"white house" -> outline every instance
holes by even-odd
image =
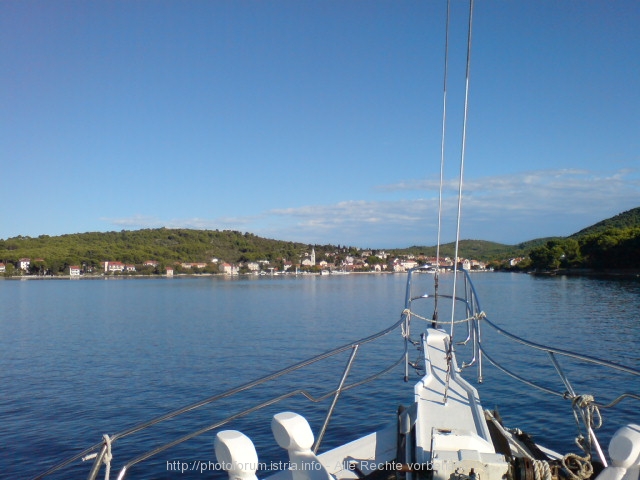
[[[260,267],[259,263],[255,262],[248,262],[247,265],[248,270],[251,271],[257,271],[261,268]]]
[[[30,258],[20,258],[18,262],[18,268],[24,271],[26,271],[29,269],[30,263]]]
[[[82,269],[78,266],[71,266],[69,267],[70,271],[70,276],[80,276],[81,270]]]
[[[107,272],[121,272],[125,269],[125,265],[123,263],[116,261],[107,261],[105,262],[104,263],[104,271]]]
[[[223,273],[229,275],[238,275],[238,270],[237,266],[229,264],[230,263],[223,263],[222,265]]]
[[[407,260],[403,262],[402,261],[402,266],[403,266],[405,270],[410,270],[408,269],[414,268],[418,266],[418,262],[417,262],[414,260]]]
[[[514,266],[524,260],[524,257],[515,257],[517,258],[513,258],[509,259],[509,264],[510,266]]]
[[[0,263],[0,273],[5,273],[6,271],[6,267],[4,263]]]

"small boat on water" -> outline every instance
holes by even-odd
[[[639,392],[624,392],[624,383],[608,404],[601,403],[587,392],[580,391],[563,367],[563,360],[582,362],[611,372],[640,377],[640,370],[581,353],[545,345],[511,334],[495,323],[481,307],[474,285],[467,271],[454,268],[452,281],[439,286],[439,270],[425,265],[408,271],[404,305],[397,321],[382,331],[351,342],[263,377],[202,400],[112,435],[103,435],[100,441],[39,475],[37,479],[56,475],[82,460],[88,462],[86,478],[93,480],[103,472],[106,479],[110,478],[112,466],[118,465],[117,479],[123,479],[137,466],[165,451],[206,433],[215,431],[215,462],[173,465],[172,471],[199,473],[224,470],[231,480],[253,480],[259,477],[271,480],[346,480],[350,479],[447,480],[638,480],[640,471],[640,417],[621,425],[606,447],[595,434],[600,422],[600,409],[615,408],[621,401],[640,401]],[[477,390],[462,374],[476,368],[478,382],[482,382],[485,361],[531,388],[567,399],[584,433],[577,438],[580,454],[557,452],[545,447],[545,438],[536,443],[522,431],[504,425],[498,412],[485,409]],[[404,372],[398,376],[398,387],[412,391],[412,403],[398,406],[391,424],[374,432],[365,432],[354,440],[321,452],[322,443],[342,393],[357,388],[364,389],[364,396],[375,399],[380,393],[369,383],[399,368]],[[272,442],[287,452],[288,461],[264,475],[259,462],[264,445],[254,444],[252,431],[240,431],[226,427],[236,420],[295,397],[302,397],[313,403],[329,400],[330,405],[320,429],[314,433],[303,411],[286,410],[275,414],[271,419]],[[245,402],[237,402],[238,409],[225,418],[172,439],[161,439],[164,443],[132,458],[117,448],[120,440],[146,434],[153,426],[170,421],[175,422],[186,413],[242,396],[260,399],[247,408]],[[522,359],[534,352],[542,352],[565,387],[558,392],[541,384],[538,378],[525,378],[491,356],[486,340],[488,331],[522,349]],[[320,394],[304,385],[271,392],[265,386],[271,382],[341,356],[348,357],[336,388]],[[360,352],[366,346],[395,334],[401,339],[401,348],[375,373],[352,382],[350,376]],[[413,386],[409,381],[411,372],[419,372],[420,378]],[[450,321],[441,321],[443,309],[450,313]],[[423,289],[419,277],[429,281],[430,289]],[[509,398],[504,398],[503,411],[509,408]],[[463,354],[471,359],[460,363]]]

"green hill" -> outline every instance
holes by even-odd
[[[100,267],[100,261],[116,261],[138,265],[148,260],[159,262],[163,266],[181,262],[210,262],[215,258],[222,262],[236,263],[265,260],[271,263],[285,259],[297,263],[310,249],[310,245],[264,238],[248,233],[233,231],[178,229],[159,228],[133,231],[80,233],[57,236],[42,235],[36,238],[20,236],[0,241],[0,261],[8,265],[16,264],[19,258],[30,258],[40,271],[61,272],[71,265]],[[539,238],[513,246],[482,240],[461,240],[458,256],[497,264],[513,257],[530,257],[531,261],[522,262],[518,268],[551,269],[561,267],[616,268],[640,268],[640,206],[597,223],[566,238],[561,237]],[[357,248],[328,245],[314,245],[318,259],[330,252],[332,260],[349,255],[360,256]],[[420,255],[432,257],[436,255],[436,246],[414,246],[387,251],[393,256]],[[441,246],[441,257],[454,257],[455,244],[449,243]]]
[[[640,268],[640,206],[599,222],[568,237],[551,237],[534,239],[514,246],[479,240],[464,240],[459,243],[459,257],[492,262],[493,267],[528,271],[532,269],[547,271],[562,268],[588,268],[596,270],[614,269],[619,270],[634,270]],[[435,256],[436,247],[414,246],[406,249],[394,250],[394,254]],[[441,246],[441,256],[453,257],[455,246],[452,242]],[[523,256],[526,260],[513,267],[507,264],[504,260]]]
[[[594,271],[637,272],[640,267],[640,207],[638,207],[597,223],[566,238],[548,241],[542,245],[532,248],[529,253],[529,263],[522,266],[528,268],[546,272],[561,269],[590,269]]]
[[[569,238],[576,238],[588,235],[602,233],[608,230],[615,229],[625,229],[637,227],[640,227],[640,207],[635,208],[627,211],[605,220],[599,222],[576,233],[572,234]]]
[[[559,239],[562,237],[546,237],[532,240],[515,245],[511,245],[481,240],[461,240],[459,246],[459,257],[468,258],[483,261],[505,260],[510,258],[527,256],[529,251],[533,248],[540,246],[551,240]],[[397,255],[423,255],[432,257],[436,256],[436,247],[418,246],[413,246],[405,249],[398,249],[391,251]],[[455,253],[455,243],[451,242],[446,244],[441,245],[440,254],[443,257],[453,257]]]
[[[0,241],[0,261],[14,263],[20,258],[42,259],[47,270],[60,271],[70,265],[85,265],[99,266],[101,261],[119,261],[124,263],[141,264],[149,259],[169,265],[178,262],[210,262],[214,257],[222,261],[233,262],[263,260],[274,260],[278,258],[295,258],[309,249],[307,244],[265,239],[252,234],[233,231],[220,231],[160,228],[132,231],[79,233],[51,237],[44,235],[35,238],[20,236]]]
[[[461,240],[459,246],[459,256],[481,260],[487,260],[501,256],[518,249],[517,247],[483,240]],[[430,257],[436,257],[436,246],[412,246],[404,249],[396,249],[392,250],[393,254],[398,255],[422,255]],[[440,252],[441,257],[453,257],[455,253],[455,244],[454,242],[441,245]]]

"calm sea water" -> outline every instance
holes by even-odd
[[[300,276],[296,277],[135,279],[66,281],[0,280],[0,462],[0,478],[26,478],[101,440],[102,433],[111,434],[356,339],[377,332],[398,320],[403,306],[406,275]],[[602,357],[637,368],[639,363],[640,281],[581,278],[535,278],[525,275],[494,273],[473,276],[482,306],[492,321],[528,339]],[[478,387],[486,408],[498,406],[507,426],[517,426],[531,432],[538,441],[562,452],[574,451],[572,440],[576,430],[568,400],[533,392],[487,365],[484,383]],[[213,422],[258,401],[269,400],[276,388],[292,388],[302,382],[316,396],[336,387],[348,357],[344,355],[321,366],[248,393],[249,398],[232,398],[213,408],[205,408],[114,445],[114,469],[141,452]],[[412,402],[412,387],[402,382],[403,371],[399,368],[368,386],[343,393],[322,446],[326,449],[392,422],[398,405]],[[330,401],[311,405],[297,397],[228,425],[243,431],[255,441],[261,462],[275,462],[287,459],[271,438],[269,423],[272,413],[289,409],[304,412],[317,433]],[[216,472],[172,472],[173,462],[215,461],[211,431],[133,468],[127,478],[220,478]],[[599,368],[562,363],[579,393],[591,393],[604,403],[614,398],[611,390],[640,392],[640,381],[625,375],[612,377]],[[562,385],[543,355],[525,355],[484,329],[492,353],[523,375],[535,374],[541,383],[562,391]],[[363,348],[353,373],[355,380],[371,374],[400,356],[403,343],[398,331],[371,347]],[[601,430],[604,445],[621,421],[640,421],[638,402],[624,401],[617,408],[603,412],[605,425]],[[89,465],[84,464],[56,478],[85,475]],[[464,373],[473,384],[475,371]],[[459,360],[466,359],[466,352],[459,352]]]

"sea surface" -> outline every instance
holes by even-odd
[[[406,274],[371,275],[226,278],[221,277],[87,280],[0,280],[0,478],[29,478],[102,439],[102,435],[117,432],[381,330],[399,320],[404,303]],[[519,274],[481,273],[472,275],[483,309],[493,322],[531,341],[596,356],[636,368],[640,365],[640,279],[540,278]],[[137,455],[291,389],[304,388],[317,397],[337,386],[350,352],[336,358],[198,410],[114,443],[112,472]],[[485,363],[483,384],[476,384],[477,371],[470,366],[463,375],[477,387],[486,408],[498,407],[506,425],[530,431],[536,441],[563,453],[577,451],[572,441],[577,432],[569,400],[534,391]],[[394,422],[397,406],[412,402],[412,384],[420,377],[412,371],[409,384],[403,382],[403,368],[396,368],[376,381],[342,394],[320,450],[327,449]],[[192,471],[193,466],[215,461],[212,431],[133,466],[126,478],[225,478],[217,470]],[[272,414],[289,409],[305,414],[317,435],[331,399],[314,404],[298,395],[226,426],[243,431],[255,442],[265,476],[274,464],[286,461],[286,454],[272,440],[269,423]],[[482,332],[487,351],[523,376],[535,376],[537,382],[561,392],[565,389],[544,354],[528,354],[484,326]],[[604,404],[623,391],[640,392],[640,379],[623,374],[612,375],[601,368],[560,360],[577,393],[592,394]],[[361,347],[348,382],[360,380],[391,364],[402,355],[403,339],[398,329],[374,344]],[[613,409],[602,410],[604,424],[599,434],[605,447],[620,422],[640,421],[640,402],[626,399]],[[80,463],[51,478],[86,477],[90,463]],[[415,339],[426,323],[414,320],[411,331]],[[458,361],[469,360],[472,354],[459,346]],[[464,340],[466,329],[459,325],[454,338]],[[433,282],[427,274],[420,281]]]

